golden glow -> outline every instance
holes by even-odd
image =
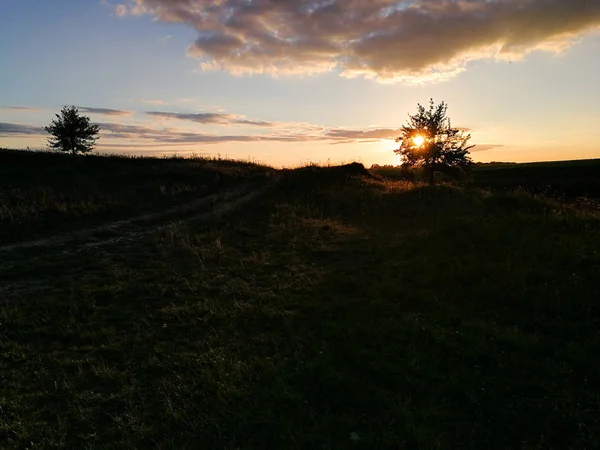
[[[425,139],[420,135],[416,135],[418,136],[413,137],[413,141],[415,145],[419,147],[422,146],[425,141]]]

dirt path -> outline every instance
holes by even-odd
[[[151,232],[154,232],[166,227],[165,222],[170,223],[191,220],[206,220],[219,217],[235,210],[270,189],[275,183],[271,182],[264,185],[246,184],[221,192],[201,198],[193,202],[171,208],[158,212],[149,213],[65,234],[55,235],[50,237],[0,246],[0,254],[11,251],[35,248],[57,247],[69,244],[77,248],[88,248],[118,242]],[[149,229],[149,224],[157,224]]]

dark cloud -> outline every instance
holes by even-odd
[[[256,120],[242,119],[238,119],[233,122],[235,124],[244,125],[248,125],[258,127],[271,127],[276,125],[272,122]]]
[[[368,141],[372,142],[382,139],[394,139],[397,135],[399,130],[389,129],[373,129],[361,130],[339,129],[328,129],[314,125],[295,123],[290,124],[289,129],[282,131],[265,134],[237,135],[222,135],[191,132],[170,128],[156,128],[148,126],[126,125],[111,123],[100,123],[101,132],[108,138],[135,139],[160,143],[176,144],[181,143],[198,143],[211,144],[229,142],[296,142],[323,141],[347,143]],[[223,123],[221,118],[206,117],[209,113],[201,114],[177,114],[177,116],[193,116],[195,120],[204,123]],[[191,120],[184,117],[174,117],[178,119]]]
[[[334,144],[375,142],[385,139],[395,139],[399,133],[398,129],[385,128],[371,129],[347,129],[337,128],[329,129],[316,125],[297,123],[292,123],[285,129],[264,134],[256,134],[224,135],[200,133],[185,131],[175,128],[158,128],[142,125],[130,125],[106,122],[108,123],[98,123],[103,140],[122,139],[138,142],[144,145],[153,144],[175,144],[194,143],[213,144],[231,142],[326,142]],[[8,123],[0,123],[0,135],[47,135],[42,127]]]
[[[172,132],[168,129],[158,129],[148,126],[128,125],[113,123],[98,123],[101,134],[108,138],[121,139],[153,139]]]
[[[113,123],[98,123],[102,131],[107,131],[111,133],[118,133],[132,135],[143,135],[155,133],[160,131],[152,127],[133,125],[128,125]]]
[[[488,58],[521,58],[535,50],[558,52],[571,46],[578,37],[600,25],[600,0],[279,0],[122,0],[117,10],[121,14],[151,14],[163,21],[183,23],[196,29],[199,35],[189,49],[189,54],[199,58],[204,69],[224,69],[234,73],[314,73],[338,69],[346,76],[362,75],[382,79],[442,79],[464,70],[467,61]]]
[[[260,127],[270,127],[275,125],[272,122],[253,120],[248,119],[241,115],[220,113],[178,113],[154,111],[146,112],[147,115],[158,118],[171,119],[185,120],[203,124],[230,125],[246,125]]]
[[[261,141],[294,142],[312,140],[326,139],[326,137],[293,132],[276,134],[256,135],[224,135],[208,134],[189,132],[171,128],[164,128],[160,129],[147,126],[127,125],[112,123],[98,123],[101,129],[101,133],[107,138],[120,139],[133,139],[142,140],[150,142],[175,144],[178,143],[203,143],[208,144],[230,142],[257,142]]]
[[[42,127],[33,126],[18,124],[8,123],[4,123],[0,122],[0,136],[7,135],[41,135],[46,134]]]
[[[133,111],[120,110],[101,108],[81,107],[77,108],[82,112],[92,114],[97,114],[109,116],[129,116],[133,115]]]
[[[170,144],[191,143],[213,144],[230,142],[297,142],[316,141],[326,139],[326,137],[292,133],[286,134],[258,135],[222,135],[191,133],[181,133],[176,133],[166,134],[155,139],[156,141]]]

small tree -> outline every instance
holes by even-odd
[[[90,125],[90,117],[80,115],[78,110],[75,106],[67,107],[65,106],[52,122],[49,126],[43,128],[53,136],[47,139],[49,147],[55,149],[66,152],[71,152],[74,156],[78,153],[86,153],[92,151],[95,143],[99,138],[98,134],[100,129],[99,125]]]
[[[443,102],[436,106],[431,99],[429,111],[419,104],[417,114],[409,116],[408,124],[402,127],[401,136],[395,140],[400,143],[400,147],[393,151],[402,156],[402,167],[419,167],[423,168],[430,184],[435,184],[435,172],[441,172],[456,177],[460,174],[468,173],[474,164],[469,155],[469,150],[475,146],[466,146],[471,136],[456,128],[452,128],[450,120],[446,115],[447,111],[447,104]]]

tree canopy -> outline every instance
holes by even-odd
[[[100,129],[99,125],[94,125],[90,124],[90,118],[80,114],[78,109],[74,106],[68,107],[65,106],[52,122],[49,126],[43,128],[52,135],[48,140],[49,147],[58,150],[71,153],[74,155],[78,153],[86,153],[92,151],[96,142],[99,138],[98,134]]]
[[[447,114],[448,105],[443,101],[436,106],[432,98],[428,110],[419,103],[416,115],[410,115],[407,125],[402,126],[401,134],[396,140],[401,146],[394,152],[402,156],[402,166],[407,167],[423,167],[428,178],[430,184],[434,184],[436,172],[442,172],[455,177],[459,174],[468,173],[474,164],[469,155],[469,150],[474,147],[466,145],[472,136],[457,128],[453,128]]]

